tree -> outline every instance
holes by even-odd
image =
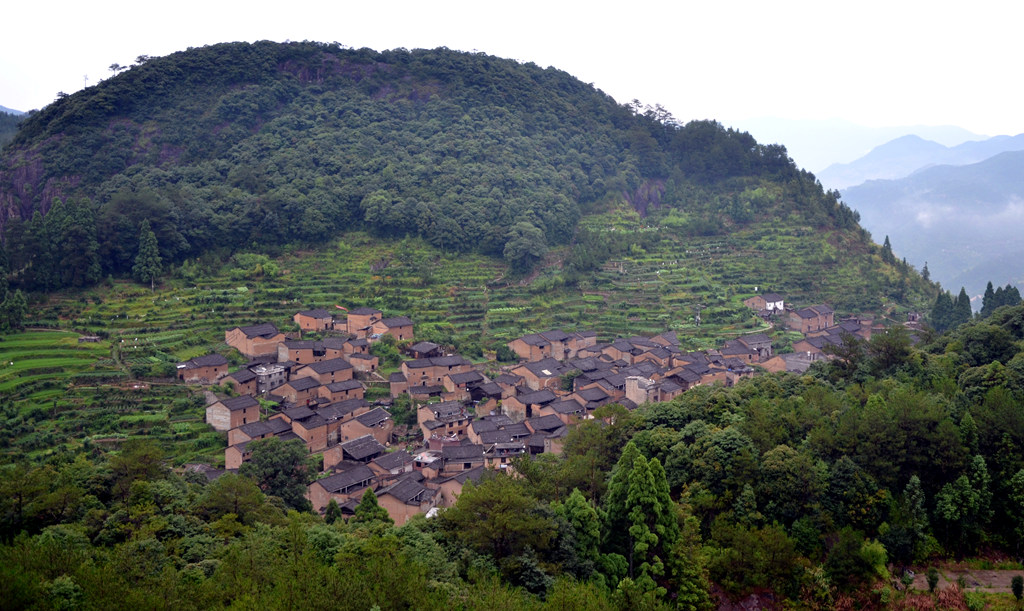
[[[132,269],[135,279],[141,282],[150,282],[151,290],[155,292],[155,279],[159,276],[162,266],[158,243],[155,234],[150,227],[148,219],[144,219],[139,229],[139,249]]]
[[[1014,597],[1019,603],[1024,597],[1024,576],[1020,575],[1012,576],[1011,583],[1011,590]]]
[[[359,504],[356,506],[352,520],[355,523],[383,523],[391,525],[393,521],[386,510],[378,504],[376,495],[370,486],[364,493]]]
[[[519,481],[502,474],[483,478],[478,484],[467,482],[455,506],[449,508],[439,516],[440,526],[446,533],[478,552],[490,555],[499,562],[507,558],[521,555],[530,547],[540,553],[548,549],[556,534],[556,523],[543,511],[539,502],[528,495]]]
[[[253,523],[257,514],[257,510],[264,504],[265,498],[259,488],[250,478],[227,472],[209,485],[200,501],[200,506],[212,522],[228,514],[233,514],[240,523],[248,525]]]
[[[252,452],[251,459],[239,468],[239,474],[253,479],[265,494],[280,497],[288,507],[301,511],[309,511],[311,506],[305,495],[312,473],[306,461],[307,453],[305,444],[297,439],[284,442],[276,437],[252,441],[249,446]]]
[[[886,235],[883,243],[881,257],[884,262],[890,264],[895,264],[895,258],[892,249],[889,237],[890,236]]]
[[[543,231],[531,223],[525,222],[519,222],[512,226],[507,235],[503,253],[504,258],[516,273],[526,273],[547,254],[547,245]]]
[[[20,289],[13,292],[7,292],[7,298],[0,303],[0,331],[17,330],[22,329],[24,324],[24,319],[28,311],[28,306],[27,301]]]
[[[992,282],[990,280],[987,284],[983,297],[982,306],[980,312],[981,318],[986,318],[991,315],[992,311],[997,307],[995,303],[995,293]]]
[[[972,316],[972,310],[969,296],[967,294],[965,288],[962,287],[958,295],[954,304],[953,327],[961,325],[971,320]]]
[[[335,499],[331,498],[325,510],[324,517],[325,524],[333,524],[343,516],[339,505]]]
[[[948,291],[940,291],[932,308],[930,316],[932,327],[939,332],[943,332],[951,328],[954,317],[954,305],[951,297]]]

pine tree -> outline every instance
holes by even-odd
[[[950,328],[952,322],[954,311],[953,303],[949,293],[946,291],[940,291],[933,306],[930,317],[933,328],[939,332],[943,332]]]
[[[954,303],[953,329],[971,320],[972,316],[972,310],[969,296],[963,286]]]
[[[150,282],[151,290],[155,291],[155,280],[161,272],[162,264],[157,240],[155,234],[150,227],[149,220],[145,219],[140,226],[139,243],[139,248],[133,268],[133,276],[140,282]]]
[[[892,249],[890,241],[888,235],[886,235],[883,245],[881,255],[884,262],[891,264],[895,263],[895,258]]]
[[[367,523],[376,522],[388,524],[393,524],[393,521],[386,510],[378,504],[377,498],[372,488],[367,488],[360,502],[355,508],[352,522],[357,523]]]
[[[929,271],[927,262],[925,262],[921,272],[922,277],[926,282],[930,282],[930,271]]]
[[[981,317],[985,318],[991,315],[996,306],[995,301],[995,294],[992,282],[990,280],[987,284],[983,297],[982,307],[980,311]]]
[[[342,517],[342,513],[339,505],[336,500],[332,498],[329,502],[325,509],[324,518],[325,523],[332,524]]]

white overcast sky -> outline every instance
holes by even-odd
[[[47,105],[59,91],[72,93],[108,75],[111,63],[130,64],[139,55],[161,56],[190,47],[230,41],[311,40],[377,49],[446,47],[555,66],[601,89],[623,103],[635,98],[647,104],[661,103],[680,120],[713,118],[725,123],[758,117],[805,119],[841,118],[870,127],[901,125],[956,125],[983,135],[1024,133],[1024,80],[1021,75],[1024,3],[1015,0],[931,1],[742,0],[575,2],[408,1],[404,0],[309,2],[222,1],[218,0],[165,2],[55,0],[9,3],[2,11],[4,25],[0,37],[0,105],[23,111]]]

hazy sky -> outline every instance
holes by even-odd
[[[0,43],[0,105],[23,111],[47,105],[59,91],[72,93],[109,75],[110,63],[131,64],[138,55],[162,56],[192,46],[243,40],[312,40],[378,49],[447,47],[554,66],[600,88],[620,102],[660,103],[681,120],[713,118],[724,122],[767,116],[810,119],[841,118],[872,127],[895,125],[957,125],[983,135],[1024,133],[1024,79],[1019,75],[1024,4],[1005,0],[963,2],[886,0],[850,2],[810,1],[590,2],[379,1],[285,2],[194,0],[160,3],[57,0],[45,3],[9,3],[3,10],[4,25]]]

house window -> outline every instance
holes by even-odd
[[[464,463],[464,470],[470,470],[472,467],[471,463]]]

